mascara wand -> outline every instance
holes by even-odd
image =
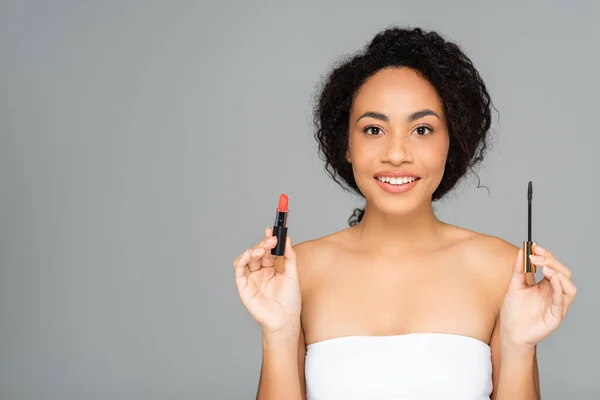
[[[532,184],[531,180],[528,185],[528,237],[528,242],[532,242],[532,196],[533,192]]]
[[[532,204],[533,190],[532,183],[533,182],[529,181],[527,194],[528,206],[528,222],[527,241],[523,243],[523,267],[525,273],[536,273],[536,266],[530,262],[530,257],[533,253],[533,247],[537,244],[532,241]]]

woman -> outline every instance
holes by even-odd
[[[269,250],[277,243],[268,227],[263,240],[234,260],[235,280],[243,304],[263,329],[263,359],[257,399],[304,399],[315,400],[348,399],[535,399],[540,397],[535,346],[559,326],[576,294],[570,271],[549,251],[537,246],[531,262],[541,267],[545,278],[535,285],[533,274],[523,274],[521,250],[504,240],[445,223],[435,217],[431,203],[450,191],[467,170],[482,160],[491,121],[491,100],[479,74],[459,47],[435,33],[416,29],[389,28],[377,34],[363,52],[352,57],[329,73],[315,110],[316,137],[332,178],[366,198],[365,208],[352,216],[349,227],[333,234],[296,245],[287,240],[282,270],[277,268]]]

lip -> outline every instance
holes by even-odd
[[[405,184],[395,185],[387,183],[381,182],[378,178],[374,178],[377,184],[385,191],[391,193],[403,193],[408,191],[415,187],[417,183],[421,180],[420,178],[409,183]],[[413,176],[413,175],[398,175],[394,177]],[[384,176],[391,176],[389,175],[381,175]]]
[[[416,174],[409,171],[382,171],[384,172],[379,172],[374,175],[375,178],[380,177],[392,177],[396,178],[401,177],[413,177],[420,178],[420,176]]]

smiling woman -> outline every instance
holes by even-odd
[[[356,186],[358,192],[370,200],[367,205],[391,216],[403,216],[411,212],[417,207],[427,204],[443,178],[449,147],[449,137],[443,105],[432,85],[411,68],[385,67],[375,73],[363,83],[354,98],[349,117],[350,122],[348,129],[348,146],[344,158],[352,167],[352,174],[348,184]],[[378,188],[390,193],[405,193],[414,188],[410,196],[385,196]],[[397,177],[403,177],[399,183]],[[324,120],[322,125],[329,124]]]
[[[391,170],[376,173],[374,177],[377,181],[380,187],[384,190],[393,193],[398,193],[405,192],[413,188],[418,180],[421,179],[417,174],[410,171],[399,172]],[[406,122],[410,124],[428,116],[434,116],[441,120],[441,118],[438,114],[431,110],[426,109],[412,113],[408,117]],[[357,123],[364,118],[372,118],[386,124],[391,124],[391,118],[384,114],[376,112],[366,112],[358,118]],[[384,132],[380,126],[367,126],[360,131],[367,133],[371,132],[374,135],[380,135]],[[418,131],[417,135],[428,135],[422,130],[428,130],[431,134],[434,129],[426,125],[417,126]],[[347,153],[347,159],[350,163],[352,161]]]
[[[540,398],[535,345],[554,331],[562,321],[576,293],[569,270],[548,251],[537,245],[531,263],[545,266],[543,280],[535,284],[533,275],[524,273],[521,249],[501,239],[448,224],[435,217],[432,203],[446,195],[471,168],[483,159],[491,120],[491,99],[479,74],[461,48],[437,34],[419,29],[391,28],[378,33],[363,51],[345,60],[328,74],[315,107],[316,138],[328,172],[338,184],[363,196],[366,204],[350,218],[349,228],[293,246],[287,237],[282,269],[277,269],[270,251],[278,242],[268,227],[263,240],[234,260],[235,279],[241,300],[263,330],[263,358],[258,399],[419,399],[504,400]]]
[[[391,28],[383,31],[376,35],[362,53],[344,60],[328,75],[315,108],[316,137],[328,172],[334,180],[344,187],[363,195],[354,175],[353,165],[348,163],[347,151],[348,135],[350,139],[354,121],[352,116],[376,119],[390,128],[391,117],[404,118],[403,123],[412,124],[429,116],[436,117],[437,126],[443,130],[435,136],[447,136],[448,146],[442,178],[432,194],[432,201],[440,199],[453,188],[469,169],[482,161],[485,153],[491,120],[492,102],[484,82],[470,60],[457,45],[446,40],[436,32],[426,32],[418,28],[410,29]],[[389,112],[374,108],[373,94],[382,102],[394,105]],[[358,210],[349,223],[359,223],[363,216],[363,210]],[[420,121],[419,132],[432,131],[432,127]],[[393,81],[396,86],[382,90],[382,86]],[[425,106],[419,110],[419,98]],[[408,79],[393,79],[392,75],[402,78]]]

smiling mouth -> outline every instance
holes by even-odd
[[[401,185],[411,183],[420,179],[421,178],[415,177],[376,177],[374,178],[381,182],[393,185]]]

